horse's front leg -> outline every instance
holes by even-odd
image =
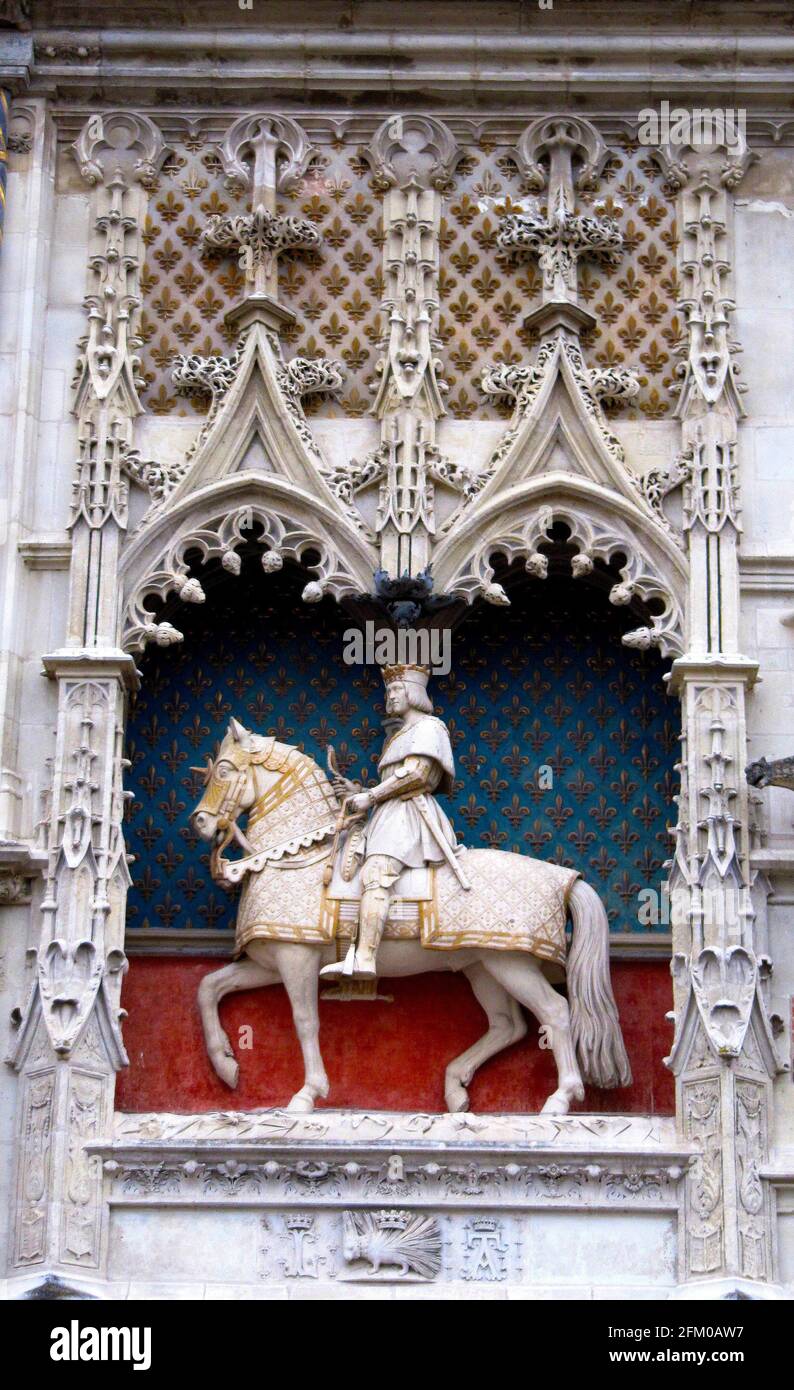
[[[319,1046],[318,982],[322,953],[320,947],[293,943],[273,943],[274,958],[291,1003],[293,1019],[303,1055],[305,1074],[304,1085],[292,1098],[287,1108],[292,1113],[310,1113],[318,1096],[324,1098],[328,1095],[329,1085]]]
[[[221,1025],[218,1014],[218,1005],[225,995],[243,990],[258,988],[275,983],[278,977],[275,971],[245,957],[205,976],[200,983],[198,991],[198,1001],[207,1052],[214,1069],[222,1081],[231,1088],[236,1088],[239,1075],[239,1067],[229,1039]]]

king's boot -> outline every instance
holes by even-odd
[[[363,891],[360,904],[359,925],[355,947],[351,947],[343,961],[336,962],[323,968],[320,973],[324,979],[345,979],[374,980],[377,976],[376,957],[388,915],[391,894],[390,887],[398,875],[401,865],[387,860],[388,868],[374,857],[371,861],[366,861],[362,870]]]

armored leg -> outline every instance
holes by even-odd
[[[324,978],[337,978],[343,975],[355,979],[375,979],[377,974],[376,963],[377,951],[384,931],[391,897],[391,890],[403,867],[399,860],[385,855],[374,855],[366,859],[361,871],[362,891],[357,941],[352,957],[352,967],[349,959],[325,967],[321,973]]]
[[[357,941],[355,974],[360,978],[375,978],[377,952],[387,920],[392,888],[402,868],[400,861],[388,856],[374,855],[366,860],[362,869],[362,891],[359,928]]]

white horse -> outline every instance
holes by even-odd
[[[321,967],[336,959],[336,943],[316,933],[277,927],[278,940],[260,925],[262,890],[267,890],[271,904],[300,885],[316,916],[334,847],[332,841],[339,805],[329,779],[312,759],[295,748],[252,733],[232,719],[216,760],[205,768],[205,793],[190,818],[199,836],[212,843],[212,876],[226,886],[246,876],[238,915],[238,935],[245,949],[240,959],[204,977],[199,989],[199,1003],[208,1053],[217,1074],[230,1088],[237,1085],[239,1070],[229,1039],[218,1020],[218,1004],[228,994],[283,982],[288,994],[305,1067],[305,1082],[286,1107],[292,1112],[311,1113],[316,1099],[328,1097],[329,1085],[319,1046],[318,979]],[[428,949],[417,939],[383,939],[378,952],[378,974],[386,978],[442,971],[462,971],[489,1021],[485,1035],[446,1066],[445,1101],[451,1113],[468,1109],[467,1087],[477,1069],[488,1059],[522,1038],[528,1030],[520,1005],[534,1013],[554,1054],[559,1084],[541,1109],[544,1114],[566,1114],[572,1102],[584,1099],[584,1080],[604,1089],[629,1085],[632,1079],[610,980],[608,925],[605,909],[593,888],[578,878],[567,897],[574,932],[565,970],[570,1003],[547,981],[539,960],[527,949],[484,948]],[[476,849],[463,852],[467,874],[475,886],[485,856],[499,856],[501,870],[514,876],[522,867],[537,872],[550,866],[508,852]],[[221,851],[235,838],[247,852],[245,860],[223,861]],[[235,823],[242,813],[248,813],[247,837]],[[482,934],[488,940],[488,920],[481,921]],[[435,873],[452,874],[444,864]],[[251,932],[240,929],[253,921]]]

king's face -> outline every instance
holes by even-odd
[[[387,714],[397,716],[405,714],[408,708],[408,699],[404,684],[397,682],[393,682],[387,687],[385,704]]]

